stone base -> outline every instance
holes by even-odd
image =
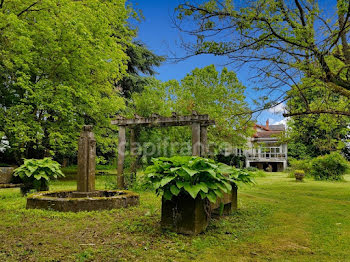
[[[131,206],[139,205],[139,195],[130,191],[114,190],[105,191],[99,191],[83,193],[72,191],[41,192],[31,195],[27,198],[27,209],[43,209],[64,212],[95,211],[98,210],[108,210],[112,209],[125,208]]]
[[[84,198],[99,197],[101,196],[101,192],[99,191],[95,191],[93,192],[72,192],[71,197],[74,198]]]
[[[238,205],[237,204],[237,186],[234,184],[232,184],[232,191],[229,193],[224,193],[224,197],[217,199],[217,200],[215,204],[211,203],[211,206],[212,214],[217,215],[230,215],[233,211],[237,210]],[[223,205],[223,210],[222,208]]]
[[[162,228],[168,229],[180,233],[185,234],[194,235],[198,234],[202,232],[207,228],[210,218],[210,206],[207,200],[203,200],[198,196],[195,200],[190,196],[186,194],[177,196],[173,196],[172,200],[168,200],[162,199],[162,205],[161,224]]]
[[[0,189],[4,188],[2,189],[9,188],[16,188],[21,187],[24,185],[22,184],[4,184],[0,183]]]

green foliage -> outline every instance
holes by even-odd
[[[194,109],[200,114],[208,114],[210,118],[216,121],[215,127],[209,127],[209,139],[215,137],[216,142],[225,141],[237,144],[244,144],[243,136],[253,131],[248,128],[243,129],[242,126],[246,126],[250,124],[248,116],[239,114],[248,110],[248,105],[245,101],[244,91],[245,87],[239,82],[235,73],[224,68],[219,73],[213,65],[202,68],[196,68],[179,82],[175,80],[171,80],[163,83],[153,79],[153,83],[145,88],[144,92],[132,95],[132,104],[135,108],[134,113],[147,117],[154,113],[171,116],[171,112],[186,115],[191,114]]]
[[[311,159],[307,159],[299,160],[291,158],[292,159],[289,159],[290,164],[292,171],[301,170],[306,171],[304,172],[308,175],[310,174],[311,164]]]
[[[246,168],[246,170],[250,172],[255,172],[259,170],[257,167],[250,167],[252,166]]]
[[[266,172],[263,171],[265,170],[257,169],[254,171],[249,170],[249,169],[248,167],[247,171],[250,172],[251,176],[256,177],[265,177],[267,176]]]
[[[296,170],[295,169],[294,174],[299,174],[303,175],[304,174],[305,176],[305,171],[303,170]]]
[[[210,118],[215,120],[216,125],[208,127],[208,141],[215,141],[216,145],[226,142],[232,145],[245,145],[245,137],[249,137],[252,133],[252,129],[249,127],[251,123],[248,116],[239,114],[248,110],[248,104],[246,103],[244,94],[245,88],[238,80],[235,73],[224,68],[221,72],[216,69],[214,64],[203,68],[197,68],[187,75],[181,81],[173,80],[164,82],[154,79],[150,79],[150,84],[145,87],[143,92],[133,94],[127,115],[132,116],[136,114],[141,116],[148,117],[155,113],[166,116],[171,116],[171,112],[175,112],[180,115],[189,115],[194,110],[201,114],[208,114]],[[169,156],[178,155],[191,155],[190,147],[191,133],[189,127],[169,127],[171,128],[153,129],[139,129],[138,141],[144,144],[148,142],[161,148],[145,162],[149,163],[151,157]],[[248,128],[241,128],[246,125]]]
[[[60,164],[50,158],[45,158],[43,159],[25,159],[24,164],[17,168],[14,172],[14,176],[20,178],[24,184],[25,191],[32,189],[39,191],[46,190],[48,189],[48,184],[51,179],[56,179],[60,177],[64,177],[65,176],[62,172],[60,168]]]
[[[215,155],[215,159],[218,163],[219,162],[232,166],[236,166],[234,167],[240,168],[244,165],[245,161],[245,157],[244,155],[240,155],[232,154],[226,155],[224,151],[222,151]]]
[[[288,153],[291,158],[303,159],[328,154],[333,151],[343,149],[349,140],[348,136],[350,132],[348,127],[350,123],[350,118],[346,116],[325,114],[307,115],[295,116],[288,120],[288,128],[286,136],[288,145]],[[349,100],[331,93],[327,88],[324,83],[307,78],[304,78],[298,86],[294,86],[288,94],[292,97],[287,103],[288,110],[295,112],[303,112],[307,110],[318,110],[322,109],[326,110],[335,109],[342,111],[348,108]],[[300,87],[303,89],[303,96],[298,96]],[[304,98],[309,101],[306,105]]]
[[[141,92],[146,85],[150,84],[150,78],[146,76],[152,76],[157,72],[153,71],[155,66],[160,66],[165,59],[164,57],[156,55],[146,48],[144,44],[138,41],[135,41],[127,46],[126,53],[129,58],[127,70],[127,75],[121,80],[116,85],[121,88],[123,96],[127,98],[131,97],[132,93],[137,92]]]
[[[311,164],[310,173],[315,179],[316,180],[342,180],[343,176],[344,175],[345,175],[349,167],[349,165],[348,161],[344,159],[344,158],[341,154],[334,152],[333,153],[322,156],[320,156],[312,160]]]
[[[183,32],[187,32],[190,36],[188,41],[183,44],[188,56],[195,55],[210,54],[227,58],[227,63],[239,65],[243,63],[250,63],[253,73],[261,85],[256,89],[261,91],[262,108],[281,99],[287,86],[297,91],[290,95],[285,96],[285,98],[295,97],[303,99],[307,107],[302,111],[288,111],[292,114],[296,113],[311,114],[329,113],[333,115],[349,115],[350,82],[350,57],[349,38],[350,30],[347,25],[350,14],[349,0],[323,1],[300,0],[296,1],[282,0],[253,0],[249,1],[208,0],[204,1],[186,1],[176,8],[177,18],[177,24]],[[304,76],[308,76],[311,81],[320,81],[333,97],[342,97],[348,100],[346,106],[339,109],[338,105],[330,104],[325,107],[325,103],[328,98],[326,94],[318,97],[317,103],[319,107],[310,104],[303,91],[310,90],[310,86],[302,87],[296,81]]]
[[[181,156],[173,156],[175,157],[168,158],[160,157],[162,158],[153,159],[153,165],[147,167],[145,172],[152,183],[157,193],[158,194],[162,193],[164,198],[169,200],[174,196],[181,194],[189,194],[192,198],[196,198],[198,194],[203,199],[207,198],[210,201],[215,203],[217,198],[223,196],[223,192],[227,192],[231,191],[233,183],[252,183],[249,173],[248,173],[221,163],[217,163],[212,160],[199,157]]]
[[[11,149],[19,163],[23,157],[35,157],[40,158],[47,154],[59,156],[74,156],[77,146],[77,138],[83,124],[93,124],[99,150],[104,153],[112,151],[116,140],[114,136],[116,128],[110,125],[110,118],[124,107],[124,102],[113,83],[122,79],[126,73],[128,57],[124,50],[135,35],[135,31],[130,29],[127,20],[136,14],[126,6],[124,0],[103,1],[99,0],[75,1],[65,0],[61,1],[47,0],[31,2],[16,0],[5,2],[0,9],[0,128],[9,140]]]

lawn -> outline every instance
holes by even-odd
[[[296,183],[284,173],[275,173],[256,179],[256,186],[246,186],[239,190],[239,210],[231,215],[220,219],[213,220],[205,233],[192,237],[162,231],[159,225],[160,215],[160,199],[151,192],[140,192],[140,206],[126,209],[98,212],[60,213],[52,211],[32,210],[25,210],[25,198],[21,197],[18,189],[0,189],[0,261],[350,261],[350,182],[323,182],[308,180],[303,183]],[[51,189],[75,189],[75,181],[59,181],[52,184]],[[100,175],[97,179],[97,187],[104,188],[104,182]],[[350,181],[350,176],[346,176],[346,180]]]

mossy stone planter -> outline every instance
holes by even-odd
[[[184,194],[180,194],[179,196],[175,196],[170,200],[165,200],[163,197],[162,201],[161,224],[162,228],[171,230],[179,233],[191,235],[195,235],[200,233],[204,231],[207,227],[210,219],[210,205],[208,200],[204,200],[199,196],[194,200],[190,195]]]
[[[217,200],[215,204],[211,203],[211,206],[212,214],[217,215],[230,215],[233,211],[237,210],[238,205],[237,204],[237,186],[234,184],[232,184],[232,189],[230,193],[224,193],[224,197],[217,199]]]
[[[301,172],[295,172],[295,175],[294,173],[297,182],[303,182],[305,175],[305,173]]]
[[[105,191],[95,191],[82,194],[82,193],[74,191],[64,191],[42,192],[31,195],[27,198],[27,209],[42,209],[59,211],[64,212],[94,211],[99,210],[108,210],[121,208],[125,208],[131,206],[139,205],[139,195],[130,191],[120,190],[107,190]]]

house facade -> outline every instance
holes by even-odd
[[[254,135],[250,138],[248,140],[247,148],[242,152],[246,158],[246,167],[255,167],[269,171],[275,172],[279,171],[283,171],[287,166],[288,149],[287,144],[279,142],[278,135],[285,131],[285,125],[269,125],[269,121],[267,121],[265,126],[256,124],[254,127],[256,131]]]

